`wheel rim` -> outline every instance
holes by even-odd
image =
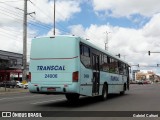
[[[107,97],[106,87],[105,87],[103,92],[103,96],[105,100]]]
[[[107,98],[107,95],[105,90],[104,93],[104,98]]]

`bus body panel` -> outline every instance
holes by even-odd
[[[78,43],[79,39],[72,37],[58,37],[58,36],[54,38],[48,38],[50,37],[44,38],[40,38],[34,39],[32,40],[31,49],[31,56],[30,54],[31,59],[34,58],[66,58],[67,59],[72,58],[77,56],[74,56],[79,54],[79,51],[77,51]]]
[[[102,50],[82,39],[77,37],[55,36],[57,37],[51,38],[49,37],[45,38],[41,38],[35,39],[32,41],[31,52],[31,56],[29,70],[31,73],[31,81],[29,84],[29,91],[31,92],[42,93],[64,93],[62,94],[71,93],[77,93],[81,95],[92,96],[102,95],[102,90],[105,83],[107,83],[108,87],[108,94],[117,93],[121,93],[124,89],[124,85],[129,83],[127,81],[129,77],[128,75],[115,74],[108,71],[103,71],[99,69],[99,84],[98,93],[95,94],[93,88],[94,75],[96,70],[93,69],[93,59],[95,60],[99,59],[97,63],[100,63],[100,57],[99,53],[102,53],[119,61],[124,63],[124,64],[128,65],[128,64],[116,58],[110,54],[105,51]],[[91,64],[91,68],[86,68],[84,64],[83,64],[81,60],[81,56],[80,47],[81,43],[83,43],[87,46],[93,49],[94,49],[91,53],[90,60]],[[73,74],[74,72],[78,72],[78,80],[77,82],[73,82]]]
[[[57,84],[57,82],[72,82],[72,75],[73,71],[77,70],[78,68],[77,63],[76,65],[76,60],[77,58],[69,60],[67,60],[56,59],[50,60],[31,60],[30,71],[32,72],[32,80],[33,84],[35,82],[46,82],[46,84],[53,84],[49,82],[55,81],[54,82],[54,84]]]
[[[71,93],[79,93],[79,88],[78,90],[79,86],[77,83],[68,84],[68,86],[66,83],[64,87],[64,84],[55,85],[57,84],[48,85],[42,84],[43,83],[36,85],[38,84],[29,83],[28,86],[30,92],[33,93],[46,93],[46,94],[50,93],[54,94],[55,93],[64,93],[62,94]]]
[[[76,49],[79,45],[77,40],[74,39],[76,38],[55,37],[57,38],[49,38],[37,39],[32,41],[31,52],[31,57],[29,70],[31,73],[31,81],[29,85],[29,88],[30,92],[53,93],[64,93],[68,92],[79,93],[79,82],[73,82],[72,76],[74,71],[79,71],[79,66],[78,62],[79,58],[79,52],[78,48],[76,51]]]
[[[90,96],[92,96],[92,88],[93,86],[92,81],[93,75],[91,74],[93,74],[91,69],[86,69],[82,63],[81,62],[80,69],[80,94]]]
[[[111,94],[118,93],[122,91],[123,89],[124,82],[125,84],[127,80],[127,77],[123,75],[123,78],[122,75],[115,74],[103,72],[101,70],[100,74],[101,78],[100,76],[100,85],[101,83],[99,94],[100,92],[100,96],[102,93],[101,93],[103,86],[103,85],[106,81],[107,83],[109,88],[108,89],[108,93]]]

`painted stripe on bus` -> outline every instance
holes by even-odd
[[[94,84],[82,84],[79,86],[92,86]],[[99,84],[102,85],[104,84]]]
[[[29,58],[32,60],[46,60],[59,59],[71,59],[78,58],[78,56],[74,56],[76,57],[68,58]]]
[[[82,84],[79,86],[92,86],[94,84]],[[110,85],[125,85],[123,84],[107,84]],[[104,84],[99,84],[102,85]]]

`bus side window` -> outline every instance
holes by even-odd
[[[119,74],[118,63],[118,61],[116,60],[114,60],[115,65],[114,63],[114,65],[115,73],[118,74]]]
[[[104,61],[103,70],[105,71],[109,71],[109,68],[108,59],[106,55],[104,55]]]
[[[100,55],[100,70],[103,71],[104,58],[102,52]]]
[[[96,66],[95,59],[92,59],[92,69],[95,70],[96,70]]]
[[[83,45],[80,45],[80,55],[83,55]]]
[[[123,63],[121,62],[120,61],[118,67],[119,65],[119,74],[123,75],[124,74]]]
[[[84,45],[80,45],[80,50],[81,58],[80,56],[82,64],[87,68],[91,68],[91,64],[90,60],[91,62],[90,57],[90,48]]]
[[[83,48],[84,52],[84,56],[89,57],[90,57],[90,51],[88,47],[84,46],[84,50]]]
[[[109,72],[112,73],[119,74],[118,65],[118,61],[116,59],[112,58],[110,58],[109,68]]]
[[[128,70],[127,66],[128,65],[124,64],[124,75],[128,76],[127,75],[128,73],[127,69]]]
[[[109,67],[109,71],[110,73],[114,73],[115,72],[114,67],[114,61],[111,57],[109,60],[110,60]]]

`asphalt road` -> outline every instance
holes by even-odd
[[[95,120],[94,115],[96,116],[96,112],[101,113],[97,111],[160,111],[160,104],[159,106],[160,100],[160,84],[149,84],[147,85],[132,85],[130,86],[130,90],[125,93],[125,95],[110,95],[107,101],[102,101],[97,98],[87,97],[81,97],[79,101],[76,104],[68,103],[64,95],[45,95],[26,93],[20,93],[4,94],[0,94],[0,111],[52,111],[70,111],[74,113],[72,114],[76,114],[72,111],[82,111],[84,114],[84,111],[96,111],[92,113],[90,113]],[[60,119],[59,117],[56,119]],[[119,118],[115,118],[113,119],[117,119]],[[71,119],[73,119],[72,116]],[[63,118],[63,113],[62,116]],[[159,116],[160,118],[160,113]]]

